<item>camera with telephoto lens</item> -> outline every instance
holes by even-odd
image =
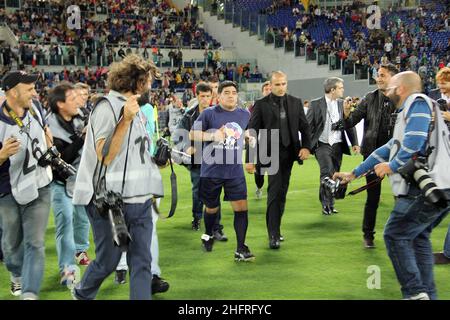
[[[75,175],[77,171],[73,166],[67,163],[59,157],[59,153],[56,147],[52,145],[38,160],[38,165],[45,167],[49,165],[56,171],[61,178],[66,179],[73,175]]]
[[[336,181],[331,179],[330,177],[326,177],[322,179],[321,183],[324,188],[330,192],[332,196],[336,199],[344,199],[346,194],[347,187],[346,183],[345,185],[341,184],[341,180],[337,179]]]
[[[153,158],[155,162],[158,166],[165,166],[169,160],[170,157],[173,161],[179,164],[191,164],[191,156],[185,153],[171,148],[169,142],[163,138],[159,138],[156,143],[156,150]]]
[[[416,154],[403,166],[398,169],[398,172],[407,182],[416,184],[429,203],[436,205],[443,208],[447,207],[448,203],[448,199],[443,191],[439,189],[433,180],[429,175],[429,169],[427,165],[427,158]]]
[[[344,130],[345,129],[344,125],[344,121],[342,119],[334,123],[332,123],[331,130],[336,131]]]
[[[122,253],[123,252],[127,251],[128,245],[131,240],[131,237],[129,233],[126,225],[124,216],[123,211],[123,202],[122,198],[120,194],[112,191],[107,191],[104,197],[99,198],[94,200],[94,205],[97,211],[101,217],[109,220],[111,226],[114,244],[121,249]]]

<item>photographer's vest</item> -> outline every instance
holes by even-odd
[[[404,136],[407,123],[407,115],[411,106],[417,98],[424,99],[432,112],[434,112],[434,128],[427,141],[428,146],[435,147],[428,159],[429,174],[439,189],[450,189],[450,138],[449,131],[443,119],[439,108],[435,107],[430,98],[423,94],[413,94],[405,101],[403,110],[397,116],[393,137],[394,141],[390,153],[389,162],[395,157],[403,144]],[[389,178],[394,196],[405,195],[409,192],[409,184],[403,179],[399,173],[394,173]]]
[[[37,162],[41,155],[48,150],[44,131],[42,127],[43,123],[42,115],[36,106],[32,102],[32,107],[34,112],[34,116],[27,111],[25,117],[21,121],[27,129],[31,140],[26,133],[21,131],[20,127],[16,123],[12,124],[0,122],[0,141],[4,144],[7,139],[13,136],[20,140],[20,148],[19,152],[9,158],[10,163],[9,172],[12,195],[19,205],[25,205],[38,198],[39,194],[38,190],[43,187],[47,186],[52,180],[52,172],[50,166],[44,167],[39,166]],[[4,110],[4,105],[2,105],[1,112]],[[35,151],[40,150],[40,152]]]
[[[53,137],[60,139],[70,144],[74,141],[70,138],[73,136],[73,133],[69,132],[63,127],[58,119],[56,114],[52,112],[47,119],[48,124],[52,133]],[[76,179],[76,175],[71,175],[66,181],[66,192],[69,197],[72,197]],[[73,117],[72,121],[75,131],[79,130],[80,132],[84,128],[84,124],[83,120],[78,117]],[[82,148],[79,149],[79,156],[70,164],[78,170],[79,166],[82,152]],[[62,150],[57,150],[60,152]]]
[[[140,111],[131,124],[131,137],[129,137],[130,133],[129,128],[123,139],[120,151],[111,163],[108,165],[106,175],[106,190],[121,193],[122,189],[122,184],[125,162],[127,151],[127,145],[129,151],[128,156],[124,191],[122,195],[124,202],[129,203],[136,202],[136,198],[162,197],[164,193],[161,176],[158,168],[152,159],[148,151],[149,141],[145,127],[145,124],[140,120],[144,118]],[[95,149],[95,133],[91,124],[92,116],[89,123],[85,142],[76,181],[73,199],[74,204],[86,205],[90,203],[94,194],[94,187],[97,183],[101,163],[98,159]],[[113,112],[117,123],[120,119],[122,107],[124,106],[125,102],[124,98],[116,93],[110,93],[98,102],[92,113],[94,114],[100,101],[105,99],[109,102],[110,106],[103,105],[99,107],[106,107]]]

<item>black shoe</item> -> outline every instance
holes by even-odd
[[[192,221],[192,230],[197,231],[201,230],[200,229],[200,221],[202,220],[194,218]]]
[[[10,284],[10,291],[13,296],[20,296],[22,292],[22,286],[20,282],[15,282],[11,281]]]
[[[126,278],[127,270],[116,270],[115,279],[115,283],[118,284],[125,284],[126,282]]]
[[[168,282],[156,275],[154,275],[152,279],[152,294],[161,293],[168,291],[169,287],[170,287]]]
[[[448,258],[441,252],[437,253],[434,253],[434,263],[437,264],[450,264],[450,258]]]
[[[215,230],[213,234],[213,238],[218,241],[224,241],[222,242],[228,241],[228,239],[226,235],[224,234],[222,230]]]
[[[235,256],[235,261],[246,261],[244,262],[252,261],[256,258],[255,257],[250,251],[249,249],[245,244],[243,247],[238,249],[235,253],[234,258]]]
[[[371,249],[375,248],[374,240],[372,239],[364,239],[364,245],[366,249]]]
[[[270,249],[279,249],[280,247],[280,242],[278,238],[276,237],[271,237],[270,242],[269,240],[269,245]]]
[[[202,244],[204,248],[207,252],[211,252],[213,247],[214,241],[214,237],[212,236],[206,235],[208,234],[204,234],[201,236]]]
[[[330,207],[329,211],[331,212],[329,213],[336,214],[340,212],[333,207]]]
[[[331,215],[331,211],[329,207],[325,206],[323,206],[322,210],[322,214],[325,215]]]

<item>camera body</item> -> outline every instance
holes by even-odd
[[[441,98],[437,100],[436,101],[438,105],[440,110],[444,112],[448,111],[447,102],[445,99]]]
[[[399,174],[409,183],[415,183],[425,197],[427,201],[433,204],[443,208],[447,207],[448,200],[444,192],[438,188],[434,181],[429,175],[429,169],[427,165],[427,158],[416,154],[403,166],[398,169]]]
[[[347,189],[347,185],[345,185],[341,184],[341,180],[333,180],[329,177],[324,177],[321,182],[322,186],[330,192],[335,199],[344,199],[346,194]]]
[[[344,121],[341,119],[334,123],[332,123],[331,130],[336,131],[340,131],[345,129],[344,125]]]
[[[59,157],[59,153],[56,147],[52,145],[38,160],[38,165],[45,167],[49,165],[58,173],[61,178],[66,179],[71,176],[76,174],[76,169],[71,165],[67,163]]]
[[[125,220],[123,212],[123,203],[122,196],[118,193],[111,191],[107,191],[104,197],[99,198],[94,200],[94,205],[97,211],[101,217],[105,219],[109,219],[112,231],[114,244],[120,248],[122,252],[127,251],[128,245],[131,240],[131,237],[128,231]]]
[[[156,149],[155,154],[153,158],[155,162],[158,166],[165,166],[169,160],[169,159],[173,159],[173,161],[179,164],[191,164],[191,156],[185,153],[171,148],[169,142],[163,138],[159,138],[156,143]]]
[[[169,160],[171,153],[170,155],[171,149],[168,140],[165,139],[165,138],[161,138],[156,141],[156,149],[153,158],[155,162],[158,166],[165,166]]]

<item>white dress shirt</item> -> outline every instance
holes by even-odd
[[[338,104],[337,100],[332,100],[325,96],[327,106],[326,119],[323,132],[319,138],[319,141],[330,144],[332,146],[333,144],[342,142],[341,130],[331,130],[332,124],[337,122],[341,119],[339,112]]]

